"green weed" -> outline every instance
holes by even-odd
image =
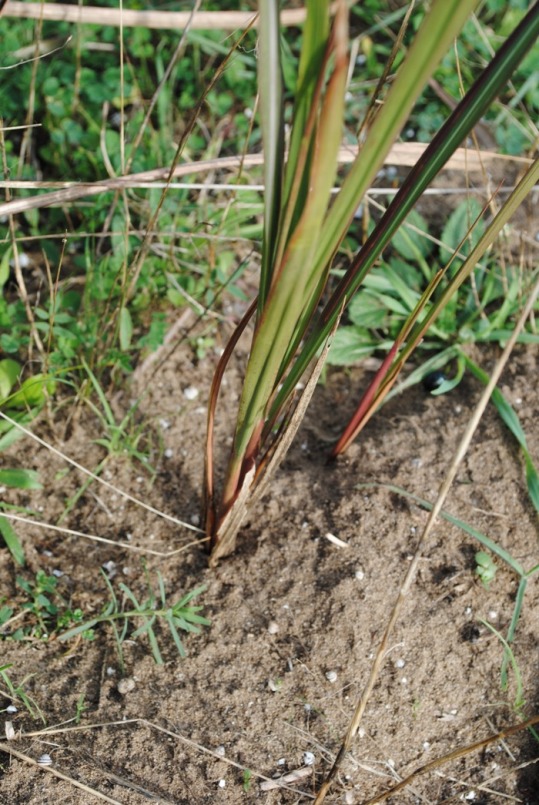
[[[43,571],[38,571],[34,579],[30,580],[21,576],[16,576],[16,583],[20,590],[26,595],[26,599],[20,606],[17,613],[13,604],[4,604],[0,611],[0,633],[3,638],[17,641],[24,640],[47,640],[54,636],[60,631],[74,624],[80,623],[83,617],[82,609],[72,609],[70,604],[58,589],[59,578],[54,575],[48,575]],[[83,636],[88,639],[92,639],[93,635],[88,631]],[[20,619],[24,623],[20,626],[15,625]]]
[[[186,654],[179,632],[199,634],[201,626],[209,626],[211,622],[199,613],[202,607],[198,605],[193,606],[191,602],[205,590],[205,586],[200,586],[184,596],[171,606],[168,602],[163,579],[160,573],[157,573],[158,587],[156,592],[153,588],[146,572],[147,590],[147,598],[143,601],[139,601],[133,592],[124,584],[120,582],[119,587],[122,597],[120,601],[109,579],[103,572],[103,577],[109,593],[109,600],[100,615],[86,620],[58,636],[60,641],[64,642],[95,628],[102,624],[108,624],[113,632],[121,667],[124,668],[124,662],[122,645],[129,633],[130,639],[136,639],[143,635],[147,636],[152,654],[157,664],[163,664],[158,637],[155,628],[158,622],[168,628],[179,655],[184,658]],[[130,624],[142,621],[133,631],[129,631]]]
[[[74,718],[75,723],[79,724],[83,716],[87,709],[87,705],[85,703],[85,695],[83,692],[79,697],[76,703],[76,712]]]
[[[244,792],[247,793],[249,792],[252,784],[252,772],[248,769],[244,769],[242,777],[243,777],[242,786]]]
[[[32,719],[40,718],[45,725],[46,722],[45,718],[39,706],[35,701],[25,690],[25,684],[30,677],[26,677],[21,683],[14,683],[7,671],[12,668],[12,664],[5,664],[0,667],[0,676],[6,688],[6,692],[0,690],[0,694],[14,702],[21,702],[28,712]]]
[[[347,314],[349,323],[339,328],[334,337],[327,361],[335,365],[349,365],[380,350],[387,352],[435,275],[455,251],[458,257],[451,262],[454,275],[484,232],[484,226],[480,218],[481,204],[472,197],[460,204],[447,220],[439,242],[429,234],[427,221],[415,211],[391,243],[392,253],[365,279],[363,287],[351,302]],[[468,354],[470,345],[496,343],[502,347],[510,336],[515,321],[519,314],[523,297],[537,275],[535,270],[525,274],[520,267],[508,265],[494,253],[487,263],[477,266],[469,282],[462,286],[446,305],[417,348],[416,359],[418,363],[399,384],[399,389],[388,392],[385,401],[421,381],[433,395],[445,394],[458,386],[467,371],[486,385],[490,377]],[[500,390],[496,388],[491,400],[523,452],[529,497],[539,512],[539,476],[528,450],[526,437],[516,412]],[[534,319],[530,318],[527,327],[518,339],[520,343],[539,344],[539,333]],[[423,311],[427,317],[450,280],[450,276]],[[463,242],[463,233],[468,232],[468,236]],[[477,224],[470,230],[473,220]]]
[[[30,296],[36,330],[46,346],[45,362],[52,371],[73,370],[84,357],[99,378],[104,371],[113,371],[118,379],[131,371],[141,351],[152,350],[163,344],[167,312],[186,305],[215,309],[222,286],[229,286],[232,294],[244,295],[241,285],[230,281],[237,259],[236,239],[261,239],[259,194],[243,186],[239,204],[207,191],[202,200],[189,191],[190,179],[180,188],[170,189],[162,204],[154,242],[131,289],[131,269],[161,194],[160,189],[131,189],[120,201],[104,194],[71,210],[67,220],[63,210],[53,207],[41,216],[34,210],[23,213],[24,226],[15,239],[19,249],[31,250],[37,240],[43,256],[31,258],[47,265],[47,280]],[[191,31],[184,49],[174,58],[178,34],[134,27],[125,38],[126,61],[121,71],[117,28],[0,19],[4,70],[2,115],[6,126],[39,120],[40,130],[15,132],[4,139],[5,169],[12,177],[34,179],[36,164],[43,179],[71,178],[87,183],[128,166],[133,173],[171,164],[175,148],[171,132],[182,131],[187,117],[230,48],[219,32]],[[256,95],[256,35],[250,33],[209,93],[195,129],[189,134],[184,151],[186,159],[195,160],[259,149],[261,132],[250,123]],[[355,139],[358,117],[369,106],[372,83],[381,78],[392,38],[396,36],[405,10],[386,12],[374,1],[352,7],[352,24],[362,31],[354,41],[357,57],[350,85],[346,124],[349,137]],[[490,56],[490,52],[522,16],[527,4],[518,0],[509,7],[490,0],[481,7],[481,17],[466,24],[456,51],[448,52],[433,77],[456,100]],[[7,354],[23,358],[31,345],[31,328],[24,303],[8,281],[14,243],[6,230],[0,275],[0,345]],[[525,117],[539,106],[538,82],[526,80],[518,98],[509,90],[489,112],[493,131],[508,153],[532,143],[534,134]],[[431,86],[412,114],[408,126],[419,139],[429,140],[445,115],[446,102]],[[288,97],[293,95],[301,37],[292,35],[283,54],[283,74]],[[52,58],[24,62],[38,44],[36,37],[64,43]],[[537,54],[532,52],[518,69],[516,79],[533,76]],[[171,69],[148,118],[147,103],[170,64]],[[404,48],[425,13],[417,7]]]
[[[479,551],[475,554],[476,568],[476,574],[486,588],[488,589],[491,583],[495,578],[497,571],[496,564],[488,553],[484,551]]]
[[[121,667],[124,668],[123,643],[127,638],[135,640],[143,635],[147,636],[154,659],[159,664],[163,663],[156,626],[158,622],[169,631],[175,646],[181,657],[185,657],[186,653],[179,632],[199,634],[201,626],[210,626],[210,621],[199,613],[202,607],[192,603],[206,588],[201,585],[171,605],[168,601],[162,576],[157,573],[157,590],[153,589],[146,569],[147,597],[140,602],[132,590],[123,583],[119,583],[120,599],[106,574],[102,573],[110,597],[99,615],[88,618],[79,607],[74,609],[58,589],[59,578],[39,570],[32,581],[17,575],[16,584],[27,598],[16,611],[13,603],[0,602],[0,637],[6,640],[48,640],[56,638],[63,642],[78,638],[94,640],[99,626],[106,623],[112,629]],[[82,700],[77,707],[78,718],[84,709]],[[23,625],[17,625],[22,619]]]
[[[443,267],[456,249],[461,256],[452,262],[452,273],[456,273],[465,257],[484,232],[484,225],[480,219],[463,244],[462,237],[481,213],[482,205],[472,197],[461,203],[449,217],[438,241],[430,234],[427,219],[414,211],[391,244],[391,254],[365,278],[362,288],[353,299],[347,310],[348,323],[340,328],[335,335],[327,362],[337,365],[351,365],[363,357],[390,348],[401,328],[439,269]],[[503,343],[508,339],[521,307],[521,302],[525,288],[532,284],[534,275],[526,276],[519,266],[508,266],[493,253],[487,262],[476,267],[470,282],[461,287],[437,318],[416,353],[423,365],[406,385],[419,382],[431,371],[449,366],[458,353],[456,347],[463,349],[469,344]],[[539,344],[539,333],[531,321],[527,329],[519,338],[520,342]],[[443,393],[455,387],[463,375],[457,372],[454,379],[437,388],[434,393]],[[442,283],[437,295],[441,294],[444,287]],[[425,316],[431,308],[426,305]]]

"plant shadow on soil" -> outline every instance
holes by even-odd
[[[160,570],[172,602],[202,583],[208,586],[200,601],[213,626],[184,640],[189,657],[180,660],[166,630],[158,631],[165,665],[155,665],[144,637],[124,642],[125,686],[110,629],[98,628],[96,640],[67,647],[56,642],[3,642],[3,662],[12,662],[11,675],[37,700],[50,726],[74,717],[78,699],[84,695],[83,731],[17,741],[16,748],[35,758],[48,751],[55,768],[122,803],[143,804],[150,796],[164,803],[308,803],[337,751],[427,514],[407,499],[379,487],[358,487],[369,482],[394,484],[433,502],[480,388],[470,379],[445,397],[433,398],[417,387],[392,400],[373,420],[344,458],[328,466],[325,461],[338,421],[350,413],[365,373],[329,370],[326,385],[319,387],[291,451],[241,534],[237,553],[210,572],[204,548],[198,545],[172,556],[145,555],[151,578]],[[479,619],[486,619],[505,634],[513,609],[518,579],[502,565],[488,590],[474,577],[474,553],[480,546],[460,530],[440,519],[421,560],[418,575],[397,627],[359,737],[327,802],[362,802],[423,763],[519,721],[512,707],[513,682],[508,692],[499,690],[502,646]],[[158,470],[155,481],[129,461],[112,458],[106,467],[107,479],[158,508],[194,523],[199,514],[206,397],[213,366],[211,355],[195,364],[186,345],[154,376],[135,376],[132,393],[147,391],[139,409],[152,428],[161,430],[161,445],[150,457]],[[492,408],[488,409],[445,508],[509,550],[527,569],[537,563],[537,523],[527,496],[519,451]],[[398,803],[455,801],[475,790],[474,802],[495,803],[512,796],[531,805],[538,789],[536,765],[517,771],[520,764],[539,755],[537,743],[520,733],[506,747],[495,745],[414,781],[413,791],[401,794]],[[28,572],[62,570],[62,591],[89,616],[102,606],[107,591],[98,570],[112,560],[120,579],[143,598],[145,578],[140,556],[126,549],[19,526],[28,559]],[[191,541],[194,535],[122,500],[114,491],[92,485],[66,523],[79,530],[168,553]],[[39,509],[46,522],[55,522],[82,479],[74,471],[57,480],[65,464],[25,439],[4,460],[41,471],[44,493],[12,495],[13,501]],[[3,757],[0,801],[12,803],[91,803],[93,797],[23,761]],[[528,379],[537,373],[537,354],[520,347],[500,386],[517,407],[533,456],[539,456],[537,397]],[[537,581],[530,579],[514,649],[523,678],[527,715],[539,711],[534,658],[538,639]],[[62,450],[86,466],[95,467],[104,454],[91,440],[100,435],[94,421],[81,418]],[[292,790],[261,791],[256,771],[271,778],[304,766],[306,751],[315,755],[310,771]],[[16,596],[15,570],[5,549],[0,552],[0,583],[8,600]],[[219,410],[231,411],[237,394],[239,367],[231,367]],[[216,442],[225,445],[232,429],[225,415],[218,423]],[[16,731],[36,728],[22,708],[13,718]],[[495,360],[495,351],[480,355],[485,369]],[[218,753],[212,756],[185,742],[185,738]],[[227,759],[253,771],[250,780]],[[187,387],[201,391],[195,400],[183,395]],[[348,546],[340,549],[325,535],[332,534]],[[130,719],[142,721],[89,728]]]

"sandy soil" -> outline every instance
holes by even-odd
[[[93,803],[99,793],[118,803],[297,803],[310,801],[338,750],[427,513],[382,485],[391,483],[433,501],[480,390],[471,378],[445,397],[432,397],[419,387],[389,402],[342,461],[327,466],[325,458],[337,428],[336,409],[347,415],[369,372],[329,371],[326,384],[318,388],[304,424],[270,491],[243,530],[236,554],[210,572],[202,544],[180,550],[197,536],[132,504],[111,490],[92,483],[64,523],[73,529],[117,541],[114,546],[19,524],[28,560],[25,577],[61,569],[60,590],[89,617],[102,609],[107,594],[99,568],[113,561],[115,588],[121,580],[144,598],[144,572],[137,546],[163,554],[145,554],[149,573],[162,572],[171,602],[202,583],[208,587],[199,600],[213,624],[199,635],[185,636],[188,658],[180,659],[166,630],[158,631],[165,665],[154,664],[145,636],[124,642],[125,672],[123,677],[110,627],[99,627],[95,640],[65,645],[57,641],[2,642],[2,663],[11,663],[10,676],[37,700],[50,728],[74,718],[81,695],[86,708],[77,729],[19,738],[9,745],[32,759],[49,753],[53,765],[41,768],[3,753],[0,801],[7,804]],[[441,520],[428,544],[357,739],[326,802],[363,803],[425,763],[519,721],[514,675],[506,692],[500,686],[501,643],[483,621],[505,634],[514,609],[518,577],[502,564],[489,590],[475,576],[474,554],[480,546],[464,531]],[[155,477],[126,457],[109,457],[102,477],[161,510],[195,524],[199,515],[206,394],[216,355],[195,362],[185,343],[159,368],[154,364],[136,374],[131,389],[114,399],[118,418],[128,409],[131,398],[143,394],[137,417],[142,424]],[[519,451],[493,409],[488,410],[445,508],[504,547],[527,569],[538,563],[537,518],[528,499]],[[539,803],[538,746],[525,731],[419,777],[390,803]],[[2,461],[40,470],[44,492],[9,494],[9,499],[40,511],[45,522],[55,523],[84,479],[82,474],[26,437]],[[104,434],[95,417],[84,407],[35,422],[35,431],[86,467],[95,468],[106,452],[93,441]],[[532,455],[539,457],[537,354],[521,348],[501,385],[521,417]],[[536,577],[531,577],[513,650],[523,679],[526,716],[538,713],[537,660],[539,613]],[[16,608],[21,599],[11,558],[0,549],[0,580],[3,597]],[[305,775],[285,789],[262,790],[260,774],[272,779],[299,769]],[[23,734],[43,728],[20,706],[9,718]],[[236,366],[227,380],[221,411],[230,411],[236,395]],[[224,444],[232,422],[221,422],[217,437]],[[497,356],[494,352],[478,356],[487,370]],[[93,791],[74,787],[74,780],[89,786]],[[347,545],[339,548],[328,533]]]

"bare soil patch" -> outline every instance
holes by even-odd
[[[372,483],[397,485],[433,501],[480,388],[471,378],[445,397],[433,398],[417,387],[388,403],[342,461],[325,464],[339,413],[348,415],[369,373],[330,371],[325,385],[318,388],[301,431],[267,495],[242,532],[237,554],[209,572],[203,546],[195,545],[172,556],[145,556],[149,573],[161,570],[172,601],[202,583],[208,585],[200,601],[213,626],[185,639],[188,657],[180,660],[167,633],[161,632],[165,666],[155,665],[144,637],[124,643],[127,686],[123,684],[111,630],[100,628],[94,641],[67,647],[59,642],[2,642],[2,663],[12,663],[11,674],[38,702],[51,726],[73,718],[82,693],[86,708],[78,730],[19,740],[12,746],[34,758],[49,753],[55,769],[121,803],[308,803],[338,750],[427,513],[411,501]],[[327,802],[361,803],[434,758],[519,721],[512,705],[515,689],[500,690],[501,644],[481,620],[505,634],[513,611],[518,578],[502,565],[488,590],[474,576],[476,541],[442,519],[425,551],[418,576],[366,714],[360,736]],[[156,372],[150,366],[115,403],[120,414],[144,391],[139,413],[149,438],[150,462],[158,469],[154,480],[135,462],[110,458],[104,477],[161,510],[195,523],[199,512],[206,397],[215,356],[196,362],[185,345]],[[528,569],[538,562],[537,519],[527,496],[519,450],[492,407],[487,413],[448,501],[447,510],[498,542]],[[539,803],[538,746],[525,732],[421,778],[391,802]],[[140,555],[124,548],[19,525],[28,559],[28,572],[61,570],[63,592],[88,615],[100,609],[107,593],[99,569],[114,561],[119,579],[143,596],[144,574]],[[112,491],[92,484],[67,519],[70,528],[168,554],[192,541],[193,535],[127,502]],[[10,499],[40,511],[45,522],[55,523],[84,477],[45,449],[24,438],[1,460],[40,470],[44,492],[10,495]],[[36,805],[95,802],[96,795],[3,753],[0,802]],[[50,424],[44,416],[33,429],[86,467],[94,468],[105,454],[93,440],[102,436],[98,423],[86,410],[70,422],[61,408]],[[533,456],[539,456],[537,354],[521,347],[503,381],[503,390],[518,410]],[[528,716],[538,711],[537,664],[539,621],[537,579],[530,580],[514,650],[523,679]],[[272,778],[306,766],[314,755],[306,776],[287,790],[262,791],[257,773]],[[6,550],[0,550],[2,596],[17,606],[16,570]],[[236,392],[234,370],[227,379],[221,411],[231,411]],[[10,719],[24,732],[39,728],[22,708]],[[476,355],[487,370],[497,355]],[[221,423],[218,438],[231,434],[231,421]],[[200,390],[195,400],[185,396],[186,387]],[[338,548],[326,534],[330,533],[348,545]],[[250,779],[229,760],[252,772]]]

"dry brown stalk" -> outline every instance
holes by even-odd
[[[450,762],[461,758],[467,755],[484,749],[491,744],[505,739],[521,731],[539,723],[539,716],[537,715],[523,722],[503,730],[482,740],[457,749],[422,766],[417,769],[390,789],[379,795],[367,801],[364,805],[375,805],[383,802],[412,783],[418,777],[439,768],[444,765]]]
[[[0,751],[23,761],[28,764],[40,769],[45,773],[51,774],[57,778],[67,782],[95,798],[106,802],[112,805],[123,805],[120,801],[113,799],[93,788],[71,777],[48,765],[47,766],[41,765],[35,759],[28,755],[15,749],[11,743],[0,743]]]
[[[10,17],[32,19],[41,18],[48,21],[63,21],[76,23],[130,27],[143,27],[155,29],[183,29],[189,20],[190,12],[150,11],[107,8],[69,4],[30,2],[21,2],[17,0],[10,0],[3,9],[3,16]],[[197,12],[194,18],[192,27],[196,29],[217,30],[233,30],[245,28],[253,20],[254,12],[232,11]],[[288,27],[301,24],[305,18],[305,9],[284,9],[281,16],[282,25]]]
[[[6,181],[0,181],[0,188],[23,189],[61,187],[50,193],[12,201],[0,204],[0,215],[15,215],[27,210],[70,203],[81,198],[108,192],[146,185],[151,186],[153,182],[165,181],[217,170],[239,170],[241,166],[248,167],[263,164],[263,154],[248,154],[243,156],[224,157],[179,165],[171,172],[169,167],[165,167],[90,183],[65,182],[67,183]],[[476,152],[460,147],[446,164],[444,169],[468,171],[481,170],[485,164],[500,160],[504,163],[508,162],[524,167],[530,166],[531,162],[528,158],[503,156],[489,151]],[[408,167],[414,165],[427,146],[421,143],[406,143],[393,146],[386,160],[386,164]],[[344,164],[352,162],[358,150],[350,146],[342,149],[339,155],[339,163]]]

